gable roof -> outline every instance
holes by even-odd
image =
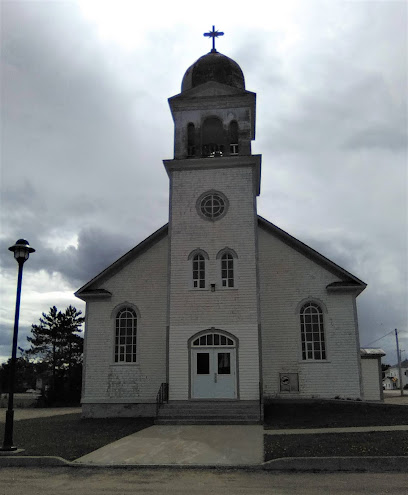
[[[258,224],[260,228],[272,234],[286,244],[313,261],[335,275],[339,277],[342,281],[332,283],[327,286],[327,289],[331,291],[357,290],[359,293],[366,288],[367,284],[362,281],[350,273],[318,252],[297,239],[275,225],[258,215]]]
[[[168,235],[168,224],[166,224],[160,228],[109,266],[93,278],[73,294],[80,299],[91,297],[97,298],[110,297],[111,293],[103,289],[93,289],[92,286],[98,283],[101,283],[118,272],[125,266],[150,248],[155,244]]]
[[[351,290],[360,293],[365,289],[366,285],[365,283],[353,275],[313,249],[262,217],[258,215],[258,226],[267,232],[273,235],[289,246],[335,275],[339,277],[341,281],[330,284],[326,287],[330,292]],[[155,244],[168,235],[168,223],[160,228],[97,275],[73,294],[80,299],[86,299],[90,297],[101,299],[112,295],[107,290],[92,288],[95,284],[101,283],[111,277],[136,258],[149,249]]]

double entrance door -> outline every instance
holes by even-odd
[[[192,385],[191,390],[192,398],[213,399],[233,399],[237,397],[236,374],[236,348],[224,348],[219,347],[213,348],[192,349],[191,372]]]

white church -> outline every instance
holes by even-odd
[[[198,59],[184,74],[180,94],[170,98],[169,103],[175,126],[174,157],[163,162],[170,181],[169,222],[115,262],[77,291],[75,295],[86,302],[86,325],[82,408],[84,417],[134,416],[158,416],[158,422],[262,422],[262,403],[271,399],[334,398],[365,399],[355,298],[367,287],[361,280],[257,214],[257,197],[260,193],[261,155],[251,154],[251,143],[255,138],[256,112],[256,94],[246,90],[242,71],[236,62],[212,48],[211,52]]]

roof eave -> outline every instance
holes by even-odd
[[[80,292],[78,291],[74,293],[75,296],[82,300],[86,302],[97,300],[106,300],[111,298],[112,297],[112,293],[106,290],[102,291],[92,291],[92,290]]]

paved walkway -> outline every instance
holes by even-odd
[[[408,405],[408,390],[404,390],[402,397],[400,390],[386,390],[388,391],[384,391],[384,403],[387,404]]]
[[[269,435],[277,435],[310,434],[345,433],[372,432],[375,431],[385,432],[390,431],[404,431],[408,430],[408,424],[406,425],[384,426],[375,426],[353,427],[345,427],[339,428],[335,427],[331,428],[318,428],[296,429],[288,429],[264,430],[264,434]]]
[[[75,463],[97,465],[191,465],[214,466],[219,465],[228,466],[257,465],[263,462],[263,437],[264,431],[262,425],[164,425],[156,425],[121,439],[76,460]]]
[[[77,413],[77,414],[81,413],[81,407],[62,407],[60,408],[28,408],[14,409],[14,420],[16,421],[25,419],[29,419],[43,417],[47,417],[59,415],[72,414]],[[0,423],[5,422],[6,414],[6,408],[0,408]]]

